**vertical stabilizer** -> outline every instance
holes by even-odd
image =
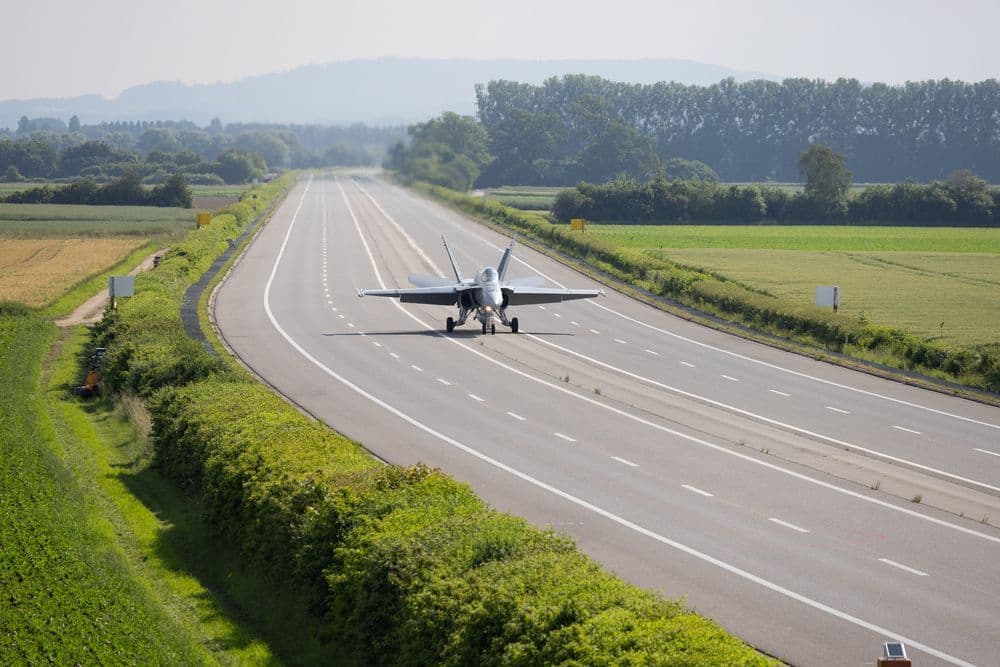
[[[451,251],[444,237],[442,235],[442,240],[450,261],[457,280],[460,284],[463,279],[458,264]]]
[[[497,268],[498,278],[502,282],[505,278],[505,274],[512,255],[513,248],[515,244],[515,239],[512,237],[510,244],[505,250],[499,263]]]

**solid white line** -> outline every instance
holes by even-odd
[[[682,361],[680,361],[679,364],[690,368],[694,368],[696,367],[695,365],[688,362]]]
[[[385,218],[407,239],[408,243],[413,250],[418,253],[423,260],[433,272],[440,276],[444,275],[431,258],[416,243],[402,228],[396,220],[391,216],[384,209],[375,199],[375,198],[362,187],[356,183],[358,187],[368,198]],[[343,193],[343,189],[338,180],[338,185]],[[344,195],[346,201],[346,193]]]
[[[851,412],[849,411],[830,406],[826,406],[827,410],[842,414],[851,414]]]
[[[723,375],[719,376],[730,381],[738,382],[740,381],[739,379],[728,375],[723,374]]]
[[[577,442],[577,440],[571,437],[558,432],[556,432],[552,434],[559,438],[569,442]]]
[[[649,349],[645,349],[644,351],[650,354],[655,356],[659,356],[659,353]]]
[[[451,386],[453,384],[452,383],[445,379],[441,378],[437,378],[437,381],[442,384],[447,386]]]
[[[596,334],[600,334],[600,331],[593,329],[588,330],[592,333]]]
[[[696,487],[686,484],[681,484],[682,487],[688,490],[706,497],[714,497],[714,494],[700,489]]]
[[[972,667],[969,663],[888,629],[869,622],[810,598],[643,527],[531,476],[488,456],[433,429],[362,389],[326,366],[313,357],[284,331],[275,319],[269,303],[270,288],[304,198],[304,192],[274,263],[270,277],[265,286],[265,310],[274,327],[298,352],[324,372],[347,387],[419,429],[468,454],[533,485],[638,533],[796,601],[875,633],[906,643],[919,650],[957,665]],[[380,284],[383,284],[373,257],[339,180],[341,192]],[[790,475],[797,476],[822,486],[888,507],[896,507],[882,501],[878,501],[787,470]],[[514,372],[571,395],[576,395],[569,391],[511,368]],[[996,538],[937,520],[933,521],[1000,542]],[[437,335],[445,336],[400,307],[402,311]],[[453,339],[445,337],[449,341],[485,358],[489,357]],[[763,462],[756,463],[778,470],[785,469]],[[895,508],[918,517],[924,516],[902,508]],[[603,405],[584,396],[577,397],[597,405]],[[727,451],[720,447],[701,441],[705,445]],[[749,461],[755,461],[747,456],[734,454]],[[681,437],[692,438],[678,433]]]
[[[479,402],[483,402],[486,400],[474,394],[470,393],[469,392],[468,396],[473,399]]]
[[[769,389],[769,392],[785,397],[790,397],[791,395],[787,393],[777,390],[773,389]]]
[[[797,531],[801,533],[808,533],[811,532],[807,529],[797,526],[793,524],[771,516],[768,520],[772,522],[785,527]]]
[[[770,424],[841,446],[850,448],[889,460],[905,464],[914,468],[932,472],[938,475],[1000,493],[1000,487],[964,477],[882,452],[844,441],[780,421],[678,388],[598,360],[594,358],[530,333],[524,333],[525,336],[568,354],[585,360],[591,363],[644,382],[656,387],[684,396]],[[900,511],[906,512],[905,508],[896,508]],[[1000,543],[1000,538],[995,539]]]
[[[624,340],[616,338],[615,341],[616,342],[620,344],[628,344]]]
[[[994,456],[1000,457],[1000,453],[995,452],[978,448],[974,448],[974,451],[976,451]]]
[[[892,428],[895,429],[913,434],[918,435],[922,435],[922,432],[921,432],[897,425],[893,425]]]
[[[616,456],[612,456],[611,458],[630,467],[640,467],[640,465],[623,458]]]
[[[410,365],[412,366],[410,367],[419,372],[423,372],[423,369],[420,367],[416,365]]]
[[[390,351],[390,356],[392,356],[394,358],[399,359],[400,357],[397,353],[391,352]]]
[[[593,300],[587,300],[588,304],[603,310],[616,316],[662,334],[708,349],[779,371],[839,388],[937,414],[999,430],[1000,424],[986,422],[888,396],[828,380],[773,364],[695,340],[628,316]],[[565,288],[566,286],[517,256],[513,256],[515,261],[559,287]],[[479,239],[500,253],[503,249],[484,238]]]
[[[524,417],[515,413],[508,411],[506,414],[520,421],[526,421],[526,417]]]
[[[916,575],[925,577],[930,575],[928,573],[918,570],[885,558],[879,558],[878,560],[886,564],[897,568]]]

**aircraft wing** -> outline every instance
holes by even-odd
[[[513,285],[501,286],[507,306],[512,306],[547,303],[556,303],[569,300],[592,298],[604,295],[603,290],[576,289],[546,288],[540,287],[521,287]]]
[[[392,289],[376,289],[372,290],[358,289],[358,297],[371,296],[383,296],[399,298],[402,303],[417,303],[441,305],[453,305],[457,304],[460,293],[470,287],[461,284],[444,286]]]

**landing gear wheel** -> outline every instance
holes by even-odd
[[[496,335],[495,334],[496,329],[495,324],[491,324],[490,327],[490,331],[492,335]]]
[[[446,321],[446,329],[448,333],[449,333],[453,332],[455,325],[454,319],[452,317],[448,317]]]
[[[487,326],[486,323],[483,323],[482,326],[482,333],[485,334],[486,334],[487,330]]]
[[[511,319],[510,324],[511,332],[515,334],[519,332],[519,327],[518,318],[515,317]]]

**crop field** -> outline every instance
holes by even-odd
[[[82,239],[62,238],[36,239],[0,238],[0,301],[7,300],[19,301],[33,307],[39,307],[52,301],[74,285],[117,264],[132,252],[148,243],[143,238],[86,238]]]
[[[4,597],[0,609],[0,664],[197,664],[205,661],[199,649],[186,640],[144,587],[134,579],[122,557],[111,547],[114,537],[112,526],[100,523],[82,501],[70,471],[59,457],[55,426],[47,419],[38,381],[40,364],[56,336],[55,326],[35,317],[0,315],[0,368],[7,390],[0,392],[0,507],[4,508],[0,529],[0,587]]]
[[[0,237],[41,238],[68,236],[113,236],[164,237],[179,238],[182,233],[194,227],[194,212],[190,209],[125,206],[104,206],[29,204],[0,204]]]
[[[541,210],[548,211],[555,200],[557,194],[565,188],[559,187],[513,186],[503,186],[503,187],[485,190],[484,197],[498,201],[505,205],[524,210]]]
[[[588,232],[612,242],[665,257],[682,264],[710,270],[777,296],[790,303],[812,305],[816,285],[838,285],[841,290],[841,313],[864,315],[876,323],[906,329],[921,337],[950,345],[970,345],[1000,342],[1000,230],[982,229],[873,227],[697,226],[615,226],[591,225]]]

